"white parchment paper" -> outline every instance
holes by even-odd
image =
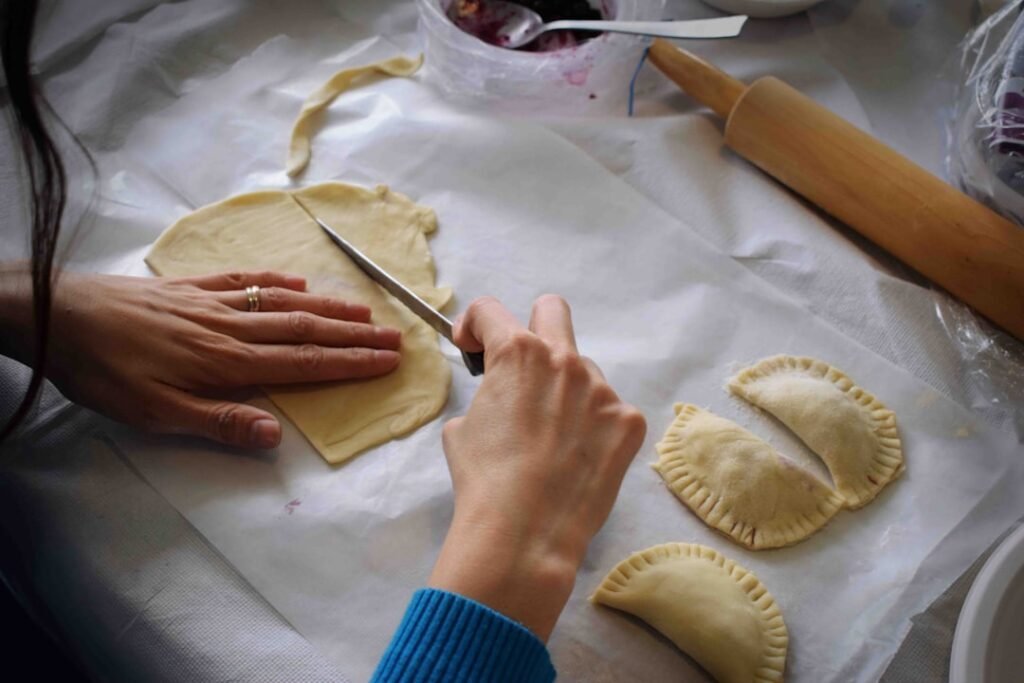
[[[679,680],[693,665],[639,623],[584,601],[605,572],[629,552],[673,539],[709,544],[756,572],[780,602],[791,632],[790,681],[828,681],[854,661],[857,680],[871,680],[895,650],[913,612],[927,604],[928,590],[894,616],[889,608],[909,590],[920,564],[983,497],[1014,460],[1015,443],[889,363],[833,331],[614,177],[561,137],[538,125],[479,119],[449,111],[418,82],[391,81],[349,96],[330,112],[330,125],[318,136],[307,182],[327,178],[366,183],[384,181],[438,211],[441,227],[432,244],[441,282],[455,287],[458,308],[476,294],[494,293],[524,317],[533,298],[544,291],[562,292],[571,300],[581,348],[604,368],[613,386],[648,415],[651,430],[606,528],[595,541],[551,647],[565,680]],[[424,582],[449,520],[451,499],[440,443],[441,420],[333,470],[290,427],[278,452],[265,455],[229,453],[196,442],[125,439],[136,465],[301,632],[356,678],[369,676],[412,591]],[[727,397],[721,384],[739,364],[780,352],[813,355],[838,365],[897,412],[906,451],[908,472],[864,510],[842,513],[822,532],[795,548],[763,553],[746,552],[708,530],[672,497],[647,465],[676,400],[696,402],[752,428],[796,457],[808,457],[776,424]],[[223,177],[246,178],[257,185],[281,183],[280,149],[267,144],[240,158],[217,150],[236,148],[260,122],[259,110],[235,128],[219,119],[216,92],[248,97],[230,84],[257,81],[269,53],[207,85],[201,101],[218,136],[198,132],[188,147],[203,150],[211,164],[196,174],[193,151],[178,149],[162,157],[161,176],[196,202],[215,201],[225,192]],[[146,144],[173,131],[193,99],[185,96],[125,145]],[[460,414],[471,398],[476,381],[457,367],[447,416]],[[289,96],[299,86],[270,84],[259,93],[278,89]],[[949,572],[974,559],[961,549]]]

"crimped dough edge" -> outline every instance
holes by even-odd
[[[789,640],[788,632],[780,608],[768,590],[752,572],[713,549],[704,545],[673,542],[658,545],[633,553],[611,570],[591,597],[592,602],[600,603],[600,592],[605,591],[613,593],[626,589],[631,577],[649,567],[665,562],[677,560],[707,562],[717,566],[743,590],[756,607],[765,637],[765,646],[753,683],[782,683]]]
[[[822,500],[814,516],[800,515],[787,520],[785,524],[773,524],[771,520],[755,523],[750,520],[739,520],[729,508],[722,508],[716,516],[715,509],[723,505],[721,492],[715,492],[697,480],[682,444],[683,434],[692,418],[706,411],[692,404],[675,404],[677,416],[656,448],[660,458],[654,466],[675,496],[706,524],[718,532],[749,549],[760,550],[780,548],[800,542],[824,527],[843,506],[843,498],[827,487],[831,495]],[[735,423],[731,423],[743,432],[747,431]],[[752,438],[759,438],[748,431]],[[776,452],[781,459],[786,457]]]
[[[886,485],[900,476],[906,468],[895,413],[889,409],[875,396],[858,385],[847,375],[837,368],[823,361],[811,357],[780,354],[763,359],[753,365],[742,370],[729,380],[727,387],[731,393],[761,408],[752,398],[746,387],[766,378],[780,374],[800,374],[830,382],[859,407],[868,419],[878,445],[868,471],[869,481],[852,487],[856,495],[854,500],[841,493],[848,508],[857,509],[872,501]]]

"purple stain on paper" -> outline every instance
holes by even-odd
[[[301,506],[301,499],[294,499],[287,503],[284,507],[287,514],[291,515],[300,504]]]
[[[567,72],[564,75],[565,80],[570,84],[576,86],[580,86],[585,85],[591,69],[589,68],[582,68]]]

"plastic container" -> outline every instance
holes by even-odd
[[[417,0],[420,16],[420,30],[424,37],[426,61],[424,78],[451,98],[465,104],[497,112],[524,115],[602,115],[625,113],[630,81],[648,42],[642,37],[604,34],[576,46],[550,52],[527,52],[507,49],[488,44],[456,27],[445,14],[454,0]],[[626,20],[660,20],[665,0],[590,0],[606,19]]]
[[[979,572],[966,598],[957,623],[952,645],[949,683],[997,683],[1020,680],[1024,662],[1024,653],[1020,646],[1024,636],[1024,621],[1020,617],[1024,608],[1024,526],[1020,526],[995,550]]]

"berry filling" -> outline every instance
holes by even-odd
[[[449,16],[459,28],[487,43],[505,48],[502,28],[508,18],[505,13],[480,0],[454,0],[449,10]],[[510,0],[511,4],[523,6],[539,14],[545,23],[562,20],[600,20],[604,18],[599,10],[595,9],[585,0]],[[524,46],[517,48],[522,51],[545,52],[575,46],[601,33],[592,31],[550,31],[542,34],[536,39]]]

